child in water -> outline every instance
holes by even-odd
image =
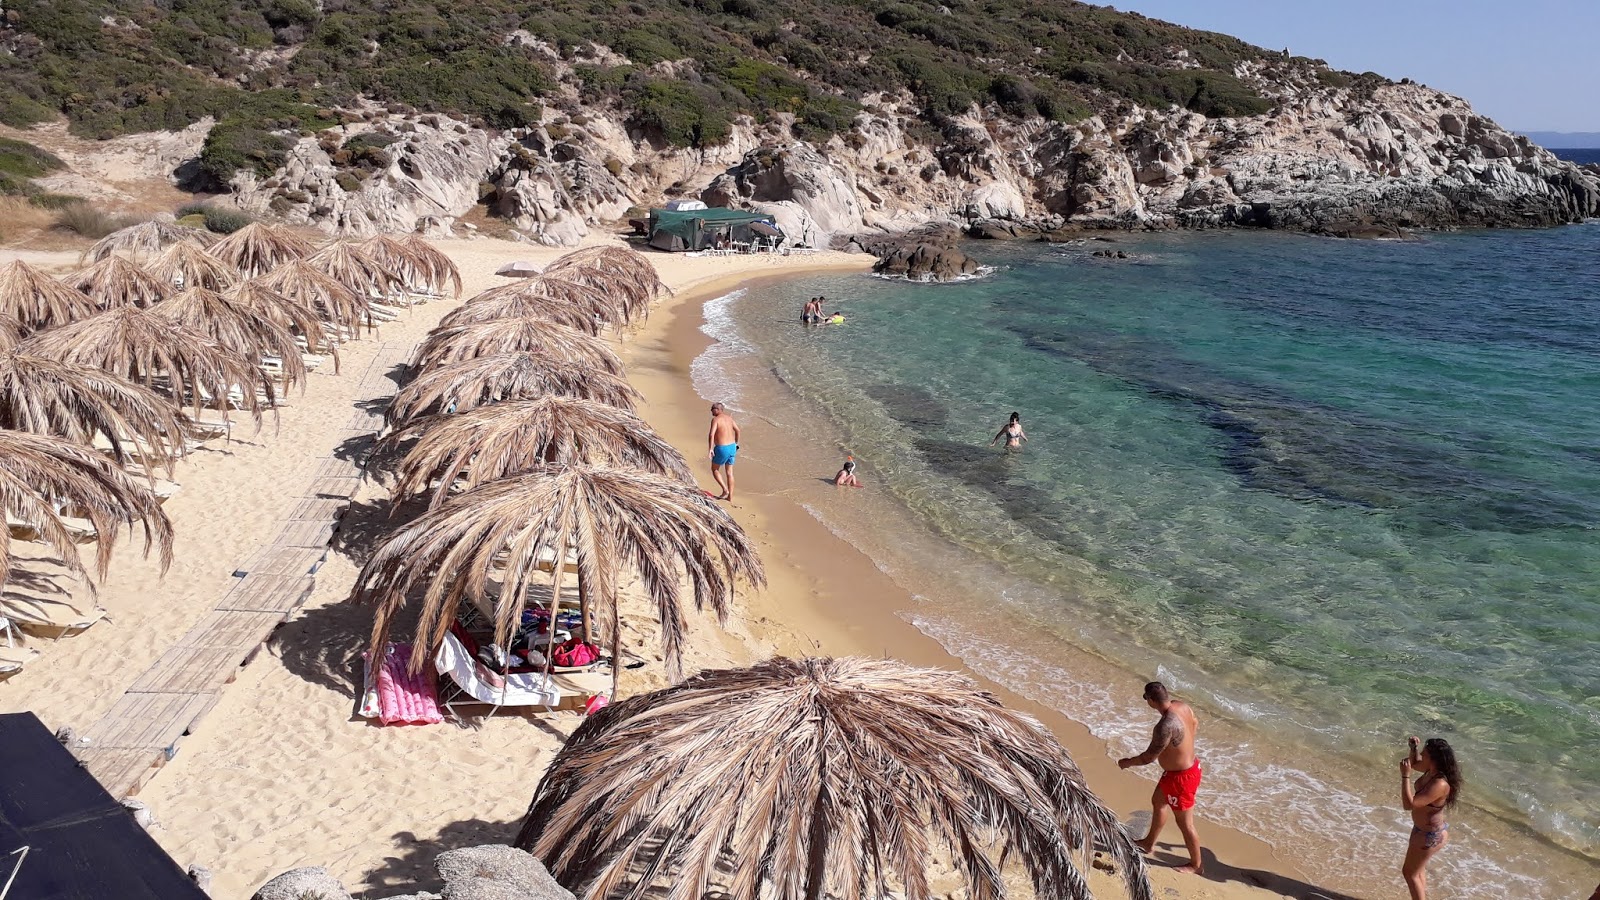
[[[852,456],[847,455],[846,460],[834,480],[835,486],[863,487],[856,476],[856,463]]]
[[[827,324],[845,324],[845,318],[842,312],[835,311],[826,321]]]

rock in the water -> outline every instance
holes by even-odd
[[[440,855],[435,864],[440,876],[447,882],[443,892],[445,900],[573,900],[573,895],[553,879],[539,859],[526,852],[507,845],[485,845],[449,851]]]
[[[265,884],[253,895],[252,900],[353,900],[339,880],[324,867],[306,867],[288,871],[274,878]]]
[[[954,247],[921,243],[913,245],[903,245],[880,257],[873,269],[874,273],[904,277],[913,281],[950,281],[962,276],[971,276],[979,271],[979,264]]]

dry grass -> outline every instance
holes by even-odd
[[[55,216],[53,212],[35,206],[22,197],[0,197],[0,245],[11,245],[24,240],[48,228],[53,224]]]
[[[134,223],[130,222],[122,217],[110,214],[88,202],[77,202],[65,205],[56,213],[54,224],[56,228],[88,238],[98,240]]]

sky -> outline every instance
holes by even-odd
[[[1600,0],[1517,0],[1511,3],[1475,0],[1115,0],[1115,8],[1200,29],[1222,32],[1270,49],[1288,48],[1295,55],[1325,59],[1332,67],[1359,72],[1371,70],[1396,80],[1405,77],[1468,99],[1475,109],[1514,131],[1600,132],[1600,50],[1595,46],[1600,29]]]

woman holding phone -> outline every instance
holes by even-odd
[[[1444,813],[1457,802],[1462,780],[1456,758],[1448,742],[1441,738],[1432,738],[1422,744],[1416,736],[1408,739],[1410,753],[1400,761],[1402,807],[1412,815],[1413,823],[1402,869],[1412,900],[1426,900],[1426,864],[1448,841],[1448,826]],[[1422,774],[1412,782],[1413,772]]]

